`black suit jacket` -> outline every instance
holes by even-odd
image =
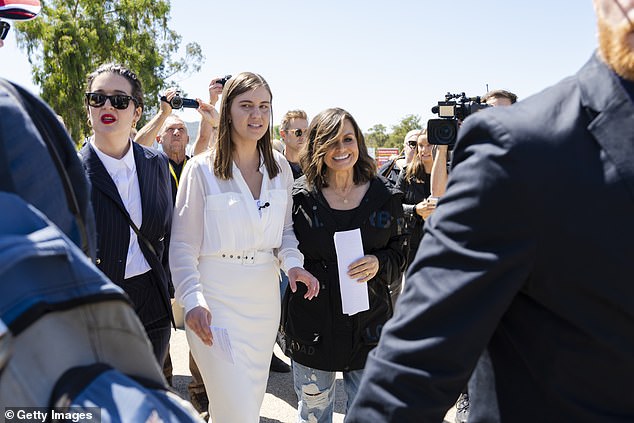
[[[481,111],[466,120],[455,149],[454,165],[446,193],[425,226],[425,233],[415,260],[411,267],[394,318],[386,325],[379,345],[369,357],[360,390],[346,422],[441,422],[474,371],[469,386],[471,405],[469,422],[634,422],[634,106],[614,73],[595,56],[576,75],[514,106]]]
[[[139,229],[141,233],[151,244],[156,254],[139,238],[139,243],[141,250],[151,267],[157,285],[144,292],[130,291],[124,283],[125,268],[130,236],[130,225],[126,217],[127,213],[115,184],[91,145],[87,143],[80,151],[80,156],[89,179],[92,185],[91,198],[95,214],[97,231],[97,266],[115,283],[123,288],[129,294],[142,321],[146,324],[172,314],[169,305],[169,294],[171,283],[168,260],[168,250],[173,208],[168,160],[164,154],[133,142],[132,146],[140,189],[142,209],[142,224]]]

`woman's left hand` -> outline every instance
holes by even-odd
[[[379,261],[377,257],[373,255],[366,255],[361,258],[357,260],[350,264],[348,268],[348,276],[356,280],[361,283],[367,282],[377,275],[379,268]]]
[[[289,269],[287,275],[289,279],[289,284],[292,292],[296,292],[297,288],[297,281],[304,283],[308,288],[304,298],[310,300],[318,295],[320,286],[319,287],[319,282],[311,273],[300,267],[294,267]]]

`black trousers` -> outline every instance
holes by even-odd
[[[122,287],[131,300],[135,310],[141,321],[152,346],[154,354],[160,367],[162,368],[169,349],[169,344],[171,333],[171,323],[168,312],[165,307],[152,272],[152,270],[125,280],[124,279]]]

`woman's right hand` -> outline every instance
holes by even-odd
[[[185,320],[186,324],[201,340],[206,345],[211,346],[213,343],[213,337],[210,329],[212,316],[210,311],[204,307],[200,306],[197,306],[186,313]]]
[[[425,220],[433,213],[436,208],[437,198],[430,197],[418,203],[415,208],[415,212]]]

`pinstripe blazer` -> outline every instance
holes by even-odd
[[[139,182],[142,208],[142,224],[139,229],[141,233],[153,246],[155,254],[139,239],[140,248],[152,269],[155,279],[159,281],[159,289],[153,288],[143,300],[155,302],[157,306],[161,304],[166,307],[152,307],[156,310],[166,308],[170,314],[169,300],[171,283],[168,260],[168,250],[173,208],[168,159],[164,154],[132,142],[133,153]],[[115,184],[90,143],[86,143],[79,153],[91,185],[91,198],[95,215],[97,231],[97,266],[115,283],[123,287],[126,261],[130,237],[130,227],[128,222],[127,213]]]

